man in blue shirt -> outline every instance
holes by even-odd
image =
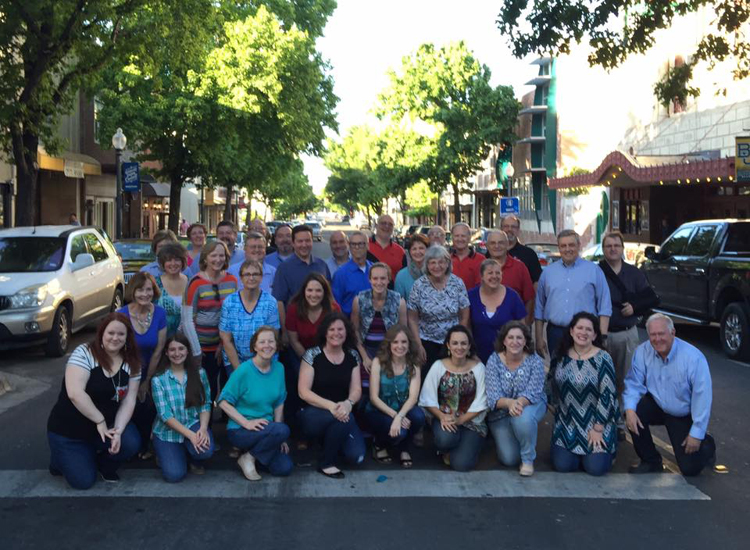
[[[329,237],[329,243],[332,255],[325,261],[329,268],[332,277],[335,277],[336,271],[351,259],[351,255],[349,251],[349,245],[347,235],[342,231],[333,231]]]
[[[294,254],[294,250],[292,244],[292,229],[290,225],[286,224],[282,224],[276,228],[273,239],[276,251],[270,254],[266,258],[265,263],[269,264],[276,268],[285,260],[291,258]]]
[[[330,281],[330,273],[325,261],[312,256],[313,239],[312,230],[308,225],[299,225],[292,229],[292,242],[294,254],[279,265],[274,278],[273,287],[273,294],[277,301],[282,302],[285,309],[289,301],[300,289],[307,275],[312,272],[317,272],[324,276]]]
[[[152,239],[151,248],[154,256],[158,258],[158,252],[163,246],[169,243],[179,243],[179,242],[175,234],[169,229],[156,231]],[[149,273],[155,277],[159,276],[163,273],[157,259],[155,260],[141,267],[140,271]]]
[[[548,348],[551,358],[557,357],[559,344],[574,315],[582,311],[588,312],[598,317],[602,336],[606,341],[612,308],[609,288],[603,272],[596,264],[580,258],[580,237],[574,230],[562,230],[557,237],[561,260],[550,265],[544,270],[539,280],[535,304],[535,338],[537,351],[542,357],[546,357]],[[545,347],[544,330],[544,323],[547,322],[547,338]]]
[[[715,460],[716,445],[712,436],[707,433],[712,401],[712,385],[708,363],[702,352],[690,344],[676,337],[672,319],[659,313],[650,316],[646,324],[649,340],[638,346],[634,354],[631,369],[626,378],[623,398],[627,427],[631,434],[636,452],[641,460],[640,464],[630,468],[630,473],[662,472],[662,459],[653,442],[649,427],[653,425],[665,425],[680,470],[684,476],[698,475],[706,465]]]
[[[238,249],[236,246],[237,233],[233,222],[228,220],[224,220],[219,222],[216,229],[217,239],[225,243],[228,249],[230,256],[229,261],[229,265],[241,263],[245,260],[245,255],[244,250]]]
[[[353,301],[359,292],[371,288],[369,273],[371,262],[367,260],[368,248],[368,238],[364,233],[357,231],[350,235],[349,244],[352,259],[340,267],[334,276],[332,288],[334,297],[344,313],[349,317],[352,311]]]

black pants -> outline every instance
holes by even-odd
[[[443,344],[422,339],[421,341],[426,353],[426,360],[421,370],[421,377],[423,382],[434,362],[442,357],[445,347]]]
[[[714,458],[716,449],[715,442],[711,435],[706,434],[697,452],[690,454],[685,454],[682,443],[689,434],[693,419],[689,416],[678,417],[667,414],[659,406],[651,395],[647,393],[641,399],[636,408],[636,413],[644,427],[639,429],[639,435],[631,432],[634,447],[637,454],[643,462],[654,464],[661,464],[662,458],[654,444],[649,425],[664,425],[667,430],[680,472],[686,476],[694,476],[699,474],[709,461]]]

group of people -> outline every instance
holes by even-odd
[[[618,232],[604,236],[605,259],[599,266],[580,258],[580,237],[568,229],[557,236],[562,259],[542,270],[535,252],[519,242],[520,220],[511,215],[486,236],[487,257],[470,247],[471,227],[461,222],[451,228],[452,248],[446,248],[444,230],[411,236],[405,250],[392,239],[394,223],[388,215],[379,217],[374,234],[333,232],[330,237],[331,257],[326,261],[312,256],[313,232],[307,225],[276,227],[272,247],[263,221],[252,221],[242,250],[237,249],[234,225],[221,221],[214,241],[206,242],[206,228],[196,223],[186,229],[191,249],[184,249],[170,231],[157,232],[152,244],[157,260],[132,277],[126,289],[126,306],[104,319],[93,342],[79,346],[68,359],[60,395],[49,417],[50,470],[76,488],[89,488],[98,477],[115,482],[119,465],[137,454],[146,459],[154,452],[165,481],[174,482],[205,471],[202,465],[216,450],[212,428],[215,407],[226,418],[229,449],[247,480],[260,480],[263,470],[277,477],[291,474],[290,434],[300,450],[317,441],[323,444],[317,471],[330,478],[343,478],[342,463],[361,464],[367,451],[365,434],[372,435],[372,456],[377,462],[412,467],[411,445],[425,445],[425,430],[445,464],[458,471],[473,470],[490,433],[501,464],[533,476],[539,423],[549,409],[555,414],[551,451],[553,469],[601,475],[609,471],[626,427],[642,462],[630,470],[639,473],[662,469],[648,426],[666,424],[682,473],[695,476],[715,457],[715,443],[707,431],[711,405],[711,379],[706,358],[693,346],[677,338],[670,318],[655,313],[647,322],[649,341],[639,343],[636,321],[659,302],[640,271],[622,261],[623,239]]]

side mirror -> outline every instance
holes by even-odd
[[[658,254],[656,251],[655,246],[647,246],[644,251],[644,255],[650,260],[654,260],[658,259]]]
[[[88,253],[81,253],[76,257],[71,266],[71,270],[74,272],[85,268],[91,266],[95,263],[93,255]]]

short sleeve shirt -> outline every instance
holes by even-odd
[[[459,310],[469,307],[468,295],[463,281],[452,273],[447,279],[445,288],[441,290],[436,289],[426,275],[421,277],[413,284],[408,303],[408,309],[417,312],[419,316],[419,330],[421,339],[442,344],[449,329],[459,323]]]
[[[287,330],[297,333],[299,339],[302,346],[307,350],[315,345],[317,336],[317,330],[326,314],[322,313],[314,323],[310,321],[307,317],[303,318],[299,315],[296,303],[293,302],[288,305],[285,321],[285,326]],[[332,311],[340,311],[338,304],[334,302]]]
[[[226,298],[223,303],[219,328],[220,332],[232,333],[233,343],[238,355],[240,364],[246,361],[254,354],[250,346],[250,341],[258,328],[265,325],[280,329],[280,324],[277,301],[267,292],[261,291],[255,306],[252,311],[248,311],[242,301],[240,291],[238,291]],[[222,352],[225,364],[229,365],[229,359],[226,352]]]
[[[315,371],[311,390],[320,397],[335,402],[341,402],[348,398],[353,369],[357,368],[360,362],[359,354],[353,350],[349,350],[345,353],[343,363],[335,364],[331,362],[320,347],[315,347],[307,350],[302,360],[311,365]]]

